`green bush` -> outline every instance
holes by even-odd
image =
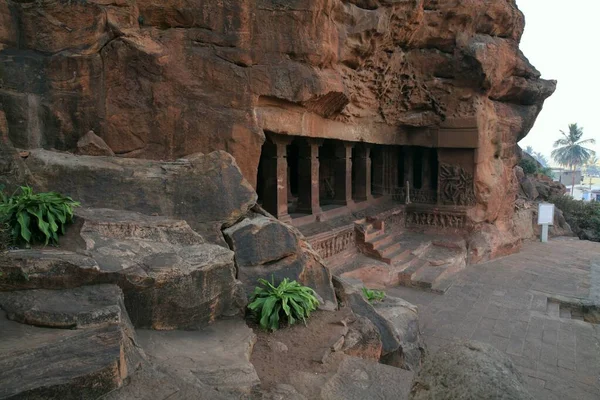
[[[64,234],[65,226],[72,222],[74,208],[80,205],[69,197],[53,192],[34,194],[30,187],[25,186],[20,188],[20,192],[8,197],[0,189],[0,223],[7,224],[13,241],[18,244],[24,242],[28,244],[39,243],[58,243],[58,234]]]
[[[371,303],[378,301],[382,301],[384,300],[386,296],[385,292],[377,290],[372,290],[368,289],[364,286],[362,289],[363,296]]]
[[[538,166],[533,160],[525,158],[524,158],[520,161],[519,165],[523,170],[525,174],[534,174],[538,172]]]
[[[282,320],[290,325],[292,325],[301,319],[305,323],[311,312],[317,309],[319,302],[316,297],[314,290],[308,287],[303,286],[297,282],[285,278],[276,288],[273,281],[269,282],[264,279],[259,279],[259,283],[263,286],[255,288],[248,308],[255,313],[261,327],[273,331],[278,329]]]
[[[554,179],[554,175],[551,168],[549,167],[542,167],[536,172],[543,175],[544,175],[552,179]]]
[[[591,202],[585,202],[580,200],[576,200],[568,196],[557,196],[549,199],[549,201],[562,211],[565,218],[573,230],[580,238],[594,240],[593,238],[600,239],[600,202],[593,201]]]

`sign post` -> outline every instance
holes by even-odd
[[[549,225],[553,225],[554,209],[554,204],[548,203],[539,203],[538,210],[538,225],[541,225],[542,229],[541,236],[541,242],[548,242],[548,233]]]

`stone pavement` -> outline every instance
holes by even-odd
[[[582,321],[581,308],[569,308],[556,300],[569,301],[597,302],[600,298],[600,244],[568,238],[557,238],[546,244],[535,242],[526,243],[521,253],[471,267],[455,275],[452,287],[443,295],[402,287],[386,289],[390,295],[401,297],[419,306],[421,329],[430,352],[450,341],[470,339],[489,343],[509,355],[523,374],[529,389],[536,399],[600,399],[600,326]]]

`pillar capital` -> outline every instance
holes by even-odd
[[[272,133],[268,132],[270,133],[266,133],[266,137],[273,143],[278,147],[283,146],[285,146],[290,145],[294,138],[293,136],[289,136],[282,134],[276,134]]]

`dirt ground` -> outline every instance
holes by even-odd
[[[290,383],[289,377],[291,373],[300,371],[318,374],[334,373],[337,369],[337,357],[326,357],[330,352],[330,348],[344,333],[345,328],[340,321],[353,316],[349,308],[343,308],[335,312],[319,311],[312,314],[306,326],[301,323],[288,327],[284,327],[274,332],[263,331],[255,322],[249,320],[248,325],[253,329],[257,336],[257,340],[252,354],[251,361],[255,368],[262,384],[262,388],[268,390],[275,384]],[[287,351],[275,350],[277,341],[287,346]]]

